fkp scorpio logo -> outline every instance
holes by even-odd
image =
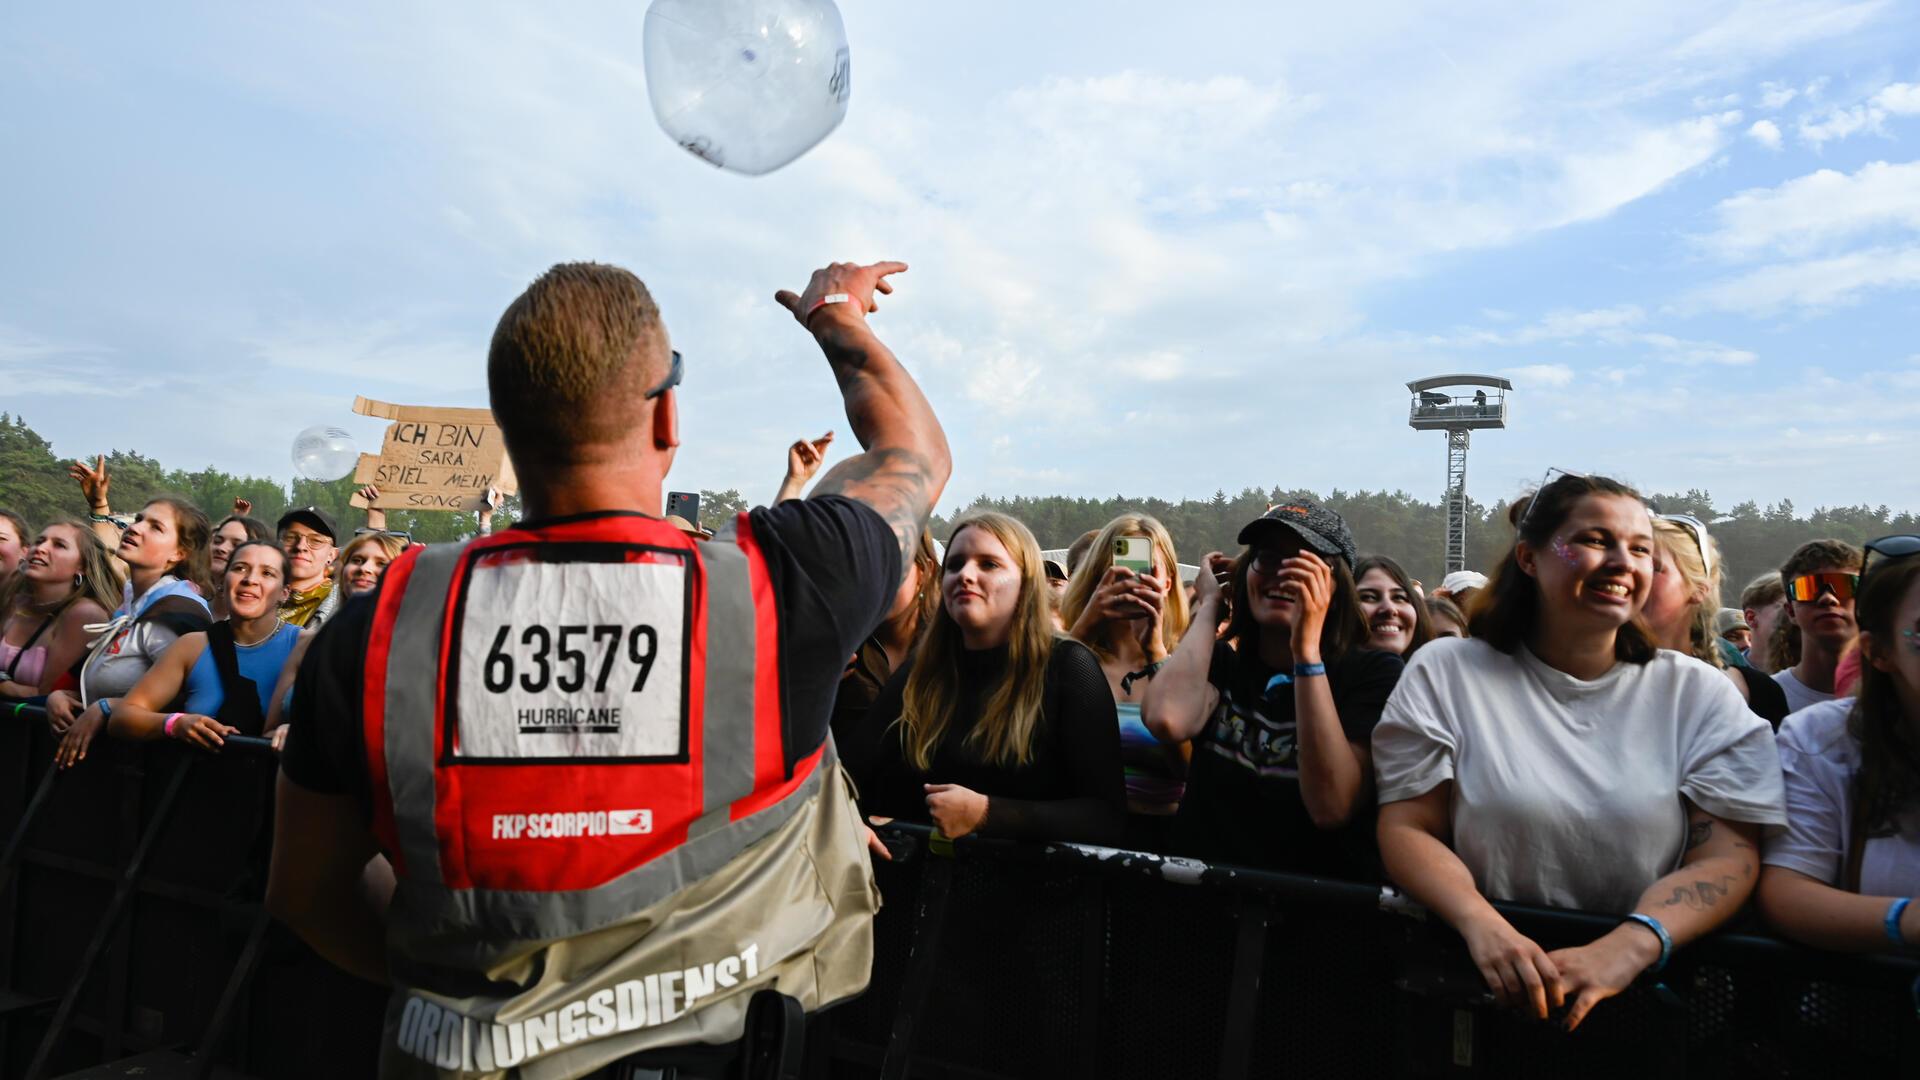
[[[652,809],[628,809],[522,814],[497,814],[492,818],[492,838],[499,840],[573,839],[587,837],[648,835],[653,831]]]

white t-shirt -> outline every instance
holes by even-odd
[[[1830,702],[1835,699],[1834,694],[1813,689],[1807,686],[1794,675],[1790,667],[1775,673],[1772,677],[1784,690],[1788,703],[1790,713],[1798,712],[1819,703]]]
[[[1841,889],[1853,817],[1852,781],[1860,763],[1860,746],[1846,729],[1854,699],[1850,697],[1822,703],[1789,715],[1778,732],[1778,747],[1785,780],[1788,821],[1785,833],[1770,838],[1765,846],[1764,863],[1794,870]],[[1896,835],[1868,838],[1862,856],[1860,894],[1871,896],[1920,896],[1920,807],[1912,807],[1896,817]]]
[[[1646,665],[1622,662],[1597,680],[1583,681],[1552,668],[1522,648],[1509,657],[1479,639],[1439,639],[1424,646],[1409,662],[1372,736],[1380,802],[1414,798],[1451,779],[1452,846],[1488,898],[1611,913],[1630,912],[1646,888],[1679,865],[1687,829],[1681,796],[1722,819],[1773,826],[1784,824],[1782,779],[1769,725],[1750,711],[1728,678],[1704,662],[1664,649]]]

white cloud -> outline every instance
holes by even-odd
[[[1640,328],[1648,314],[1637,305],[1623,305],[1610,308],[1549,313],[1535,323],[1507,330],[1476,329],[1425,337],[1423,344],[1452,348],[1491,346],[1520,347],[1544,343],[1565,344],[1597,344],[1643,350],[1650,360],[1663,364],[1741,366],[1757,361],[1757,353],[1713,342],[1685,339],[1674,335]]]
[[[1757,142],[1771,150],[1780,150],[1782,143],[1782,135],[1778,126],[1771,120],[1762,119],[1752,124],[1749,128],[1747,134]]]
[[[1797,127],[1799,137],[1817,147],[1826,142],[1843,139],[1862,132],[1885,134],[1885,121],[1890,117],[1920,115],[1920,83],[1894,83],[1882,88],[1865,101],[1843,108],[1834,109],[1817,117],[1802,118]]]
[[[486,331],[504,303],[547,262],[589,256],[631,265],[651,284],[689,365],[679,483],[728,487],[771,472],[783,447],[840,406],[808,342],[766,297],[826,258],[901,256],[914,265],[877,323],[940,407],[958,458],[955,494],[995,483],[1104,491],[1273,482],[1270,462],[1221,462],[1217,444],[1256,445],[1273,430],[1275,400],[1342,403],[1288,415],[1299,440],[1352,447],[1354,408],[1399,412],[1405,369],[1446,348],[1401,335],[1396,299],[1436,284],[1459,311],[1551,312],[1533,320],[1487,314],[1476,344],[1541,347],[1540,354],[1507,353],[1547,389],[1755,361],[1720,330],[1661,324],[1666,293],[1620,293],[1594,283],[1621,257],[1566,226],[1606,219],[1665,190],[1716,183],[1717,165],[1763,111],[1801,100],[1790,86],[1753,88],[1805,46],[1859,31],[1888,7],[1826,0],[1578,5],[1516,20],[1493,5],[1439,25],[1419,4],[1281,12],[1255,5],[1208,20],[1119,20],[1082,33],[1099,9],[1049,11],[1026,36],[973,9],[846,3],[860,77],[847,124],[787,170],[752,181],[705,169],[666,142],[647,115],[637,6],[585,7],[565,21],[508,5],[386,12],[372,21],[333,12],[214,21],[147,15],[121,26],[126,42],[66,18],[67,47],[117,100],[151,86],[175,146],[244,144],[245,113],[305,135],[312,190],[253,181],[261,165],[145,148],[145,174],[177,170],[176,213],[137,212],[143,229],[190,221],[192,235],[164,244],[89,223],[95,197],[49,141],[16,143],[50,168],[0,179],[8,196],[44,173],[76,188],[72,200],[41,198],[75,276],[126,257],[143,307],[192,313],[104,335],[118,348],[256,359],[305,404],[391,383],[410,396],[477,393]],[[1425,476],[1384,436],[1361,448],[1289,465],[1299,483],[1396,483]],[[92,117],[116,117],[58,62],[43,62],[38,98],[0,66],[9,100],[67,100],[96,146],[127,142]],[[276,196],[261,218],[313,237],[241,228],[204,181],[221,167]],[[1170,429],[1213,431],[1122,474],[1129,413]],[[1558,242],[1580,249],[1579,271],[1531,274],[1529,259]],[[166,417],[199,402],[174,398],[128,440],[160,447]],[[210,107],[173,110],[165,88],[184,71]],[[1666,227],[1656,212],[1626,225],[1656,243]],[[10,263],[33,266],[55,248],[39,240]],[[1484,289],[1441,278],[1493,268]]]
[[[1718,228],[1700,240],[1707,249],[1725,258],[1749,258],[1769,252],[1795,256],[1829,248],[1868,234],[1883,241],[1889,232],[1920,231],[1920,162],[1903,163],[1872,162],[1849,174],[1825,168],[1774,187],[1744,191],[1720,202],[1712,211]]]
[[[1532,382],[1558,387],[1570,385],[1575,377],[1575,372],[1570,366],[1563,364],[1536,364],[1503,369],[1501,373],[1515,383],[1516,392],[1527,388],[1526,384]]]
[[[1905,248],[1875,248],[1769,266],[1695,290],[1688,299],[1694,306],[1764,315],[1789,308],[1824,309],[1857,303],[1874,290],[1920,287],[1920,246]]]

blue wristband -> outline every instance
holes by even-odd
[[[1296,663],[1293,669],[1293,677],[1297,679],[1308,677],[1323,676],[1327,673],[1324,663],[1315,662],[1313,663]]]
[[[1886,934],[1890,941],[1900,948],[1907,948],[1908,944],[1900,931],[1900,922],[1904,912],[1911,902],[1911,898],[1902,898],[1894,899],[1890,904],[1883,919],[1883,926]]]
[[[101,698],[95,701],[101,712],[103,719],[110,720],[112,711],[110,699],[105,698]]]
[[[1666,967],[1672,955],[1673,944],[1670,936],[1661,923],[1654,917],[1639,913],[1633,913],[1626,916],[1626,921],[1638,923],[1652,931],[1659,939],[1661,951],[1658,961],[1646,970],[1656,974],[1662,972]]]

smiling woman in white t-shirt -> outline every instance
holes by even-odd
[[[1907,950],[1920,941],[1920,870],[1920,536],[1895,536],[1868,544],[1868,565],[1856,598],[1863,666],[1857,698],[1818,703],[1789,717],[1779,731],[1779,750],[1785,774],[1789,819],[1787,833],[1768,840],[1757,901],[1764,916],[1784,935],[1809,944],[1846,951]]]
[[[1726,677],[1693,657],[1657,649],[1638,614],[1649,593],[1655,548],[1650,515],[1634,491],[1606,478],[1563,475],[1517,506],[1516,540],[1471,619],[1471,639],[1434,641],[1412,658],[1373,735],[1381,856],[1392,879],[1460,932],[1489,986],[1502,1002],[1543,1018],[1564,1004],[1568,1028],[1680,946],[1727,922],[1746,900],[1758,876],[1760,828],[1783,823],[1781,778],[1769,726],[1751,713]],[[1488,902],[1493,899],[1615,913],[1627,919],[1591,944],[1548,953],[1513,928]]]

